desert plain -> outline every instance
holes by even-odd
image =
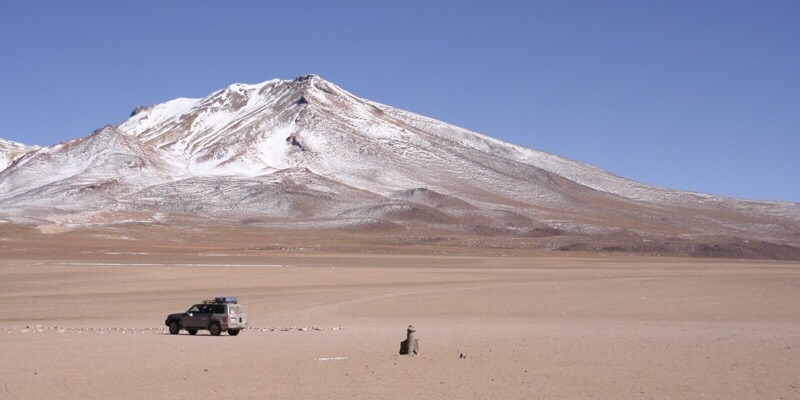
[[[137,233],[87,230],[46,235],[6,226],[0,241],[0,399],[190,399],[207,398],[276,399],[800,399],[800,262],[664,257],[449,246],[424,241],[378,246],[367,235],[205,234],[188,230],[179,234],[148,230]],[[163,322],[167,314],[184,311],[195,302],[219,295],[236,295],[248,313],[250,328],[237,336],[169,335]],[[397,355],[408,325],[415,324],[421,352],[415,358]]]

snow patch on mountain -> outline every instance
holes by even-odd
[[[0,139],[0,171],[4,170],[16,160],[29,153],[39,149],[39,146],[30,146],[4,139]]]
[[[19,160],[9,168],[0,173],[0,204],[5,210],[22,209],[46,211],[55,207],[62,210],[90,210],[106,207],[116,207],[119,199],[123,196],[160,182],[171,181],[185,173],[181,161],[160,150],[144,144],[108,125],[86,137],[43,148]]]

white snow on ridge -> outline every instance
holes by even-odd
[[[10,200],[9,208],[18,204],[25,207],[49,207],[56,206],[60,208],[89,209],[105,204],[112,205],[119,197],[153,184],[179,178],[185,169],[179,160],[173,158],[167,154],[126,135],[111,127],[105,127],[86,137],[43,148],[22,159],[7,170],[0,172],[0,201]],[[14,196],[23,196],[19,203],[13,202]]]
[[[31,152],[39,149],[39,146],[30,146],[4,139],[0,139],[0,171],[4,170],[16,160]]]
[[[138,136],[148,127],[157,124],[162,124],[179,117],[187,112],[191,109],[198,103],[200,99],[183,98],[179,98],[155,106],[145,110],[131,117],[118,127],[121,131]]]

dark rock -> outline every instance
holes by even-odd
[[[130,117],[132,117],[140,113],[149,109],[149,107],[148,106],[140,105],[136,107],[135,107],[133,111],[131,112]]]
[[[307,74],[305,75],[301,75],[294,79],[294,82],[303,82],[308,81],[318,76],[315,74]]]
[[[289,135],[291,136],[287,137],[286,142],[298,148],[302,151],[306,151],[307,150],[298,139],[293,135]]]

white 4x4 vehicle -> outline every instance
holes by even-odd
[[[184,328],[190,335],[194,335],[200,330],[208,330],[211,335],[218,336],[223,332],[227,332],[232,336],[238,335],[241,330],[247,327],[247,316],[244,310],[235,297],[217,297],[213,300],[206,300],[199,304],[194,305],[184,313],[169,314],[165,322],[171,334],[177,334]]]

